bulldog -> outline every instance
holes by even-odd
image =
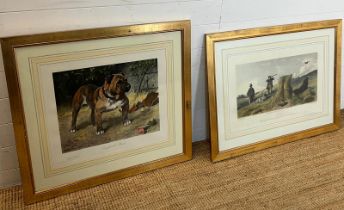
[[[72,119],[70,132],[76,132],[76,123],[78,114],[83,104],[87,104],[91,110],[91,114],[90,118],[91,122],[96,128],[96,134],[99,135],[104,134],[104,130],[102,126],[102,113],[114,110],[120,108],[122,112],[122,121],[124,126],[128,125],[132,122],[128,119],[129,101],[125,93],[130,90],[131,86],[128,82],[124,74],[114,74],[106,77],[103,86],[99,87],[90,84],[81,86],[75,93],[73,97],[72,104]]]

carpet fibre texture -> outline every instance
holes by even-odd
[[[194,158],[190,161],[106,184],[46,201],[27,206],[23,205],[22,190],[20,186],[0,190],[0,209],[118,209],[280,209],[344,209],[344,127],[338,131],[298,141],[216,163],[211,163],[209,159],[209,142],[194,143]]]

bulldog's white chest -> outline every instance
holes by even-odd
[[[106,107],[106,111],[111,111],[121,107],[124,103],[124,101],[122,100],[115,100],[117,101],[109,99],[108,100],[105,107]]]

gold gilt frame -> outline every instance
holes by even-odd
[[[340,94],[341,64],[342,20],[325,20],[327,21],[310,22],[295,24],[256,28],[226,32],[214,33],[206,35],[206,59],[207,65],[209,100],[210,137],[211,139],[211,160],[214,162],[260,150],[279,145],[305,138],[336,130],[340,128]],[[333,122],[332,123],[289,134],[276,137],[271,139],[260,141],[258,140],[254,143],[236,147],[220,151],[219,146],[218,125],[218,115],[217,104],[218,96],[216,92],[217,83],[216,79],[215,52],[215,43],[218,43],[228,41],[243,40],[258,37],[292,33],[323,29],[327,29],[332,27],[335,31],[334,34],[335,38],[334,49],[334,110]]]
[[[24,202],[28,204],[52,198],[61,195],[131,176],[152,170],[189,160],[192,158],[192,136],[191,113],[191,74],[190,65],[191,61],[190,54],[190,20],[180,21],[124,26],[62,32],[2,38],[1,43],[4,60],[5,70],[9,92],[11,109],[16,141],[17,150],[21,172],[22,183],[24,194]],[[180,32],[181,36],[181,51],[179,52],[181,57],[181,88],[182,94],[180,119],[182,119],[182,132],[183,139],[178,139],[183,148],[181,153],[153,161],[118,170],[64,185],[55,188],[37,192],[35,189],[32,165],[27,132],[27,126],[25,122],[26,114],[23,107],[22,93],[19,82],[19,73],[14,49],[36,46],[50,45],[64,43],[69,43],[79,41],[88,41],[121,37],[130,37],[140,35],[145,35],[163,33],[167,32]]]

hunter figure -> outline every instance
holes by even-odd
[[[252,88],[252,84],[250,84],[249,87],[247,94],[247,95],[249,99],[249,104],[253,103],[254,101],[255,95],[255,91],[253,87]]]
[[[273,87],[273,83],[274,77],[272,76],[268,76],[268,79],[266,80],[267,84],[267,88],[266,88],[269,95],[273,94],[272,93]]]

